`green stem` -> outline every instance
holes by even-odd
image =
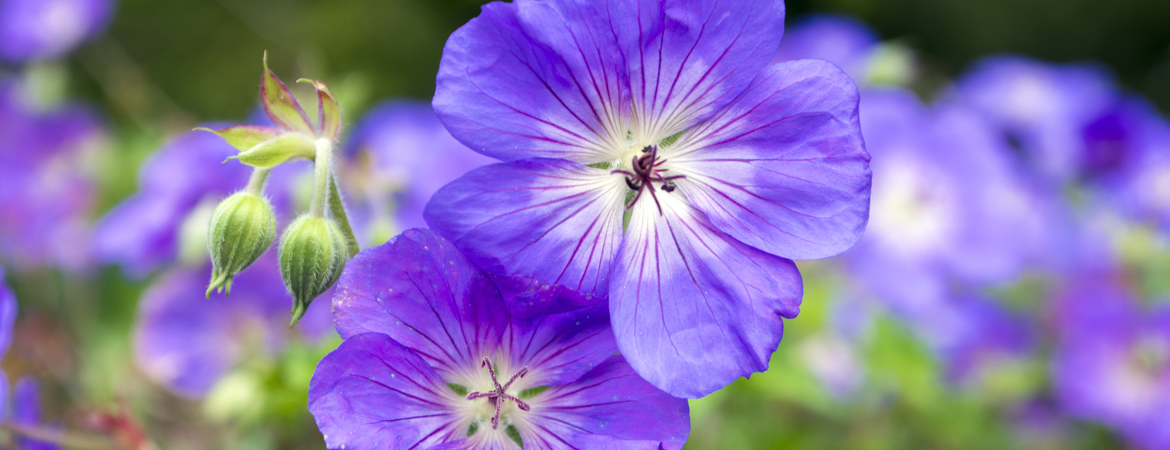
[[[315,217],[325,217],[325,210],[328,199],[329,187],[331,176],[332,153],[333,149],[332,142],[327,138],[321,138],[316,141],[315,171],[314,186],[310,206],[310,213]]]
[[[267,168],[255,168],[252,173],[245,189],[246,192],[259,196],[263,194],[264,187],[271,169]]]
[[[350,258],[354,257],[360,249],[358,242],[350,224],[347,215],[343,200],[341,197],[335,178],[331,177],[329,185],[330,190],[328,200],[331,215],[339,227],[346,239],[347,249]]]
[[[84,450],[110,450],[115,447],[105,438],[94,436],[84,436],[70,435],[63,432],[36,427],[15,424],[11,422],[6,422],[0,426],[4,430],[12,434],[39,441],[53,443],[66,448]]]

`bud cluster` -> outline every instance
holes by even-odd
[[[247,187],[223,200],[215,209],[208,227],[208,247],[214,269],[206,294],[218,289],[229,294],[233,278],[256,260],[268,249],[276,234],[276,220],[272,205],[263,196],[264,183],[270,169],[285,162],[300,159],[312,160],[316,166],[313,198],[310,211],[300,216],[284,230],[279,247],[279,259],[282,278],[294,300],[292,325],[302,317],[311,301],[336,283],[346,263],[358,250],[341,200],[338,196],[330,165],[335,141],[340,133],[342,121],[339,107],[331,91],[320,81],[299,79],[316,87],[318,104],[317,121],[312,121],[289,90],[267,66],[266,53],[260,91],[263,109],[275,127],[235,126],[218,130],[202,129],[217,134],[241,153],[230,158],[254,168],[253,176]]]

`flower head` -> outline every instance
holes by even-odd
[[[802,292],[800,276],[790,258],[822,258],[844,251],[861,235],[867,218],[870,175],[857,119],[857,89],[843,72],[824,61],[800,61],[768,65],[782,35],[782,2],[647,1],[635,0],[542,2],[521,0],[513,3],[494,3],[448,39],[440,69],[434,107],[451,134],[474,150],[506,162],[476,169],[435,193],[425,212],[428,223],[487,270],[525,275],[609,298],[618,348],[640,375],[675,396],[700,397],[752,372],[765,370],[782,333],[782,318],[796,317]]]
[[[1052,370],[1057,395],[1063,407],[1075,417],[1101,422],[1117,430],[1139,448],[1158,449],[1170,445],[1167,414],[1170,409],[1170,310],[1160,307],[1147,311],[1140,310],[1128,289],[1105,274],[1081,274],[1077,282],[1069,284],[1058,298],[1062,316],[1063,332],[1053,360]]]
[[[681,448],[690,429],[687,402],[670,396],[639,378],[616,351],[604,300],[519,277],[489,277],[446,241],[427,230],[409,230],[386,244],[358,253],[339,282],[333,304],[337,330],[346,340],[318,365],[309,390],[310,408],[330,449],[464,448],[468,449],[561,448]]]

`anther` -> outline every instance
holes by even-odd
[[[662,216],[663,212],[656,195],[656,190],[652,183],[661,182],[661,190],[667,193],[671,193],[676,189],[675,185],[668,183],[672,180],[685,178],[685,174],[667,177],[662,174],[669,169],[658,169],[667,159],[659,160],[657,154],[658,146],[652,145],[643,147],[641,156],[636,155],[631,158],[631,171],[623,170],[613,170],[610,174],[620,174],[625,175],[625,181],[628,188],[636,192],[635,196],[626,207],[627,210],[631,209],[641,197],[644,191],[648,190]]]

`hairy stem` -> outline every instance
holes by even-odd
[[[310,206],[310,213],[315,217],[325,217],[325,210],[330,189],[332,169],[332,158],[333,146],[331,141],[327,138],[321,138],[316,141],[315,171],[313,191]]]
[[[68,434],[62,431],[45,429],[38,427],[15,424],[11,422],[7,422],[0,425],[0,429],[6,431],[13,436],[19,436],[43,442],[53,443],[65,448],[84,450],[114,450],[114,445],[104,438],[95,436],[80,436]]]
[[[358,242],[350,224],[347,215],[346,210],[334,177],[330,177],[331,179],[329,185],[330,190],[328,200],[330,211],[332,217],[339,227],[346,239],[347,250],[350,258],[354,257],[360,249]]]
[[[264,187],[271,169],[267,168],[255,168],[252,173],[245,189],[245,191],[251,194],[259,196],[263,194]]]

